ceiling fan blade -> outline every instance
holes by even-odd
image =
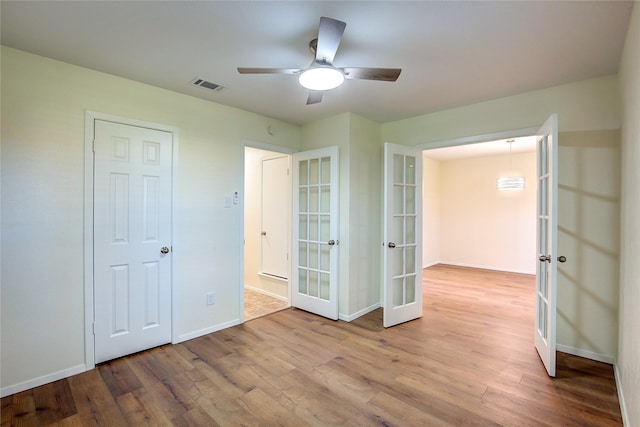
[[[350,79],[362,79],[369,80],[388,81],[392,82],[397,80],[401,72],[401,69],[393,68],[370,68],[348,67],[340,69],[343,71],[345,78]]]
[[[325,62],[331,65],[341,41],[346,25],[346,23],[335,19],[325,17],[321,17],[320,20],[316,53],[316,62]]]
[[[240,74],[294,74],[298,73],[302,71],[301,69],[281,68],[261,68],[241,67],[236,68]]]
[[[323,92],[321,91],[309,91],[309,95],[307,101],[307,105],[315,104],[321,102],[322,100]]]

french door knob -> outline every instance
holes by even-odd
[[[567,258],[564,256],[559,256],[558,258],[558,262],[562,263],[566,262]]]
[[[396,244],[393,242],[389,242],[388,245],[388,247],[392,249],[395,248],[396,248]]]
[[[335,245],[335,241],[334,240],[330,240],[326,243],[330,246],[334,246]]]
[[[165,246],[166,247],[162,247],[160,251],[162,255],[163,254],[166,254],[170,252],[169,248]]]
[[[546,262],[545,261],[550,263],[551,261],[551,257],[548,255],[540,255],[539,257],[539,261],[544,262]]]

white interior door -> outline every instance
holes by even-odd
[[[335,320],[338,320],[338,264],[339,246],[338,233],[338,146],[293,154],[293,218],[292,253],[292,306]]]
[[[537,154],[537,244],[538,264],[536,278],[536,303],[535,346],[550,377],[555,376],[556,366],[556,289],[558,256],[557,249],[557,200],[558,186],[557,179],[558,159],[557,115],[553,114],[538,131]]]
[[[94,138],[94,304],[95,363],[98,363],[166,343],[171,341],[171,185],[172,133],[104,121],[95,119]]]
[[[288,255],[289,235],[290,223],[289,219],[291,192],[291,180],[289,174],[289,156],[274,158],[262,160],[262,206],[261,259],[262,263],[261,270],[265,274],[287,279],[290,271]]]
[[[384,215],[383,306],[383,327],[389,327],[418,318],[422,316],[422,165],[422,152],[417,148],[385,143],[384,150]]]

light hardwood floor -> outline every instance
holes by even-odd
[[[89,425],[118,426],[159,425],[194,426],[284,425],[291,426],[315,425],[454,426],[469,425],[540,426],[595,426],[622,425],[611,366],[559,353],[556,379],[548,378],[533,346],[533,320],[534,282],[531,276],[445,266],[436,266],[425,270],[424,317],[389,329],[382,328],[380,309],[351,322],[332,321],[292,308],[177,345],[167,345],[100,365],[97,369],[2,399],[2,425]]]

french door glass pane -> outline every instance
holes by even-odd
[[[330,188],[327,186],[323,186],[321,187],[320,188],[320,208],[319,212],[324,213],[329,213],[330,211]]]
[[[405,194],[406,199],[405,204],[405,209],[404,214],[416,214],[416,205],[415,200],[416,202],[415,194],[416,186],[408,186],[404,188],[406,189]]]
[[[392,220],[392,233],[390,237],[390,240],[397,244],[403,244],[404,226],[404,216],[395,216]]]
[[[324,185],[329,185],[331,176],[330,173],[331,161],[330,157],[325,157],[321,159],[321,174],[320,183]]]
[[[309,243],[309,268],[314,269],[318,269],[319,265],[319,255],[318,246],[320,246],[316,243]]]
[[[393,185],[393,214],[404,214],[404,186],[400,185]]]
[[[330,275],[327,273],[320,273],[320,293],[319,297],[324,300],[329,300],[330,298]]]
[[[298,252],[299,254],[299,258],[298,263],[299,267],[306,267],[308,266],[308,262],[307,257],[308,254],[307,249],[308,251],[307,243],[303,242],[299,242],[299,248]]]
[[[299,190],[299,206],[298,208],[300,213],[303,213],[308,212],[308,188],[306,187],[300,187]]]
[[[412,244],[416,243],[416,216],[406,216],[405,219],[405,244]]]
[[[415,275],[410,275],[405,278],[405,304],[416,303],[416,285],[415,281],[416,277]]]
[[[320,248],[320,270],[325,271],[329,271],[330,269],[330,248],[332,248],[328,245],[321,245]]]
[[[406,184],[415,184],[415,166],[416,158],[412,156],[407,156],[405,159],[405,170],[406,168],[405,174],[406,178],[405,180]]]
[[[308,279],[307,270],[303,268],[299,268],[298,287],[298,292],[302,294],[307,294],[308,292]]]
[[[317,159],[312,159],[310,160],[309,161],[309,185],[317,185],[319,182],[319,160]]]
[[[318,219],[319,221],[318,215],[310,214],[309,217],[309,238],[308,240],[314,241],[318,241],[319,226]]]
[[[392,287],[393,291],[393,306],[396,307],[404,305],[404,282],[403,278],[394,278]]]
[[[328,215],[321,215],[320,218],[320,241],[325,243],[329,241],[330,239],[330,219]]]
[[[307,185],[308,183],[308,161],[300,161],[299,166],[299,184],[302,185]]]
[[[316,271],[311,270],[308,272],[309,278],[309,291],[308,295],[315,297],[318,297],[318,291],[319,281],[318,272]]]
[[[299,239],[303,240],[307,240],[308,238],[308,217],[306,214],[303,214],[299,215]]]
[[[391,250],[391,253],[393,269],[392,272],[393,276],[399,276],[403,275],[403,265],[404,267],[403,252],[404,252],[402,247],[397,247]]]
[[[315,213],[319,212],[319,188],[316,186],[312,186],[314,187],[309,187],[309,212],[311,213]]]
[[[415,262],[416,250],[415,246],[408,246],[406,247],[405,248],[405,269],[404,273],[407,274],[415,274]]]
[[[404,156],[399,154],[395,154],[393,158],[393,184],[404,184]]]

